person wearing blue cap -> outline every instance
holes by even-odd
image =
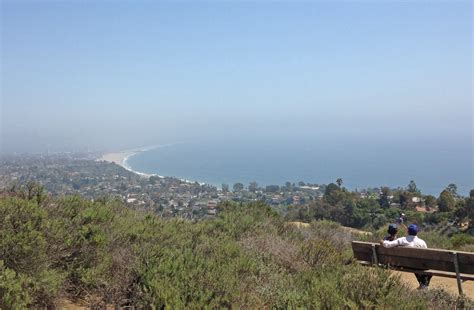
[[[423,248],[427,248],[426,242],[417,236],[420,229],[416,224],[412,224],[408,226],[408,236],[404,237],[398,238],[392,241],[388,240],[384,240],[382,243],[383,246],[388,248],[400,246],[407,247]],[[428,275],[415,273],[415,275],[420,285],[419,289],[420,288],[428,288],[432,276]]]

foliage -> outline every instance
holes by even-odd
[[[219,217],[194,223],[178,219],[162,219],[153,214],[129,210],[116,200],[88,201],[76,196],[46,201],[33,196],[12,196],[0,198],[0,305],[2,309],[22,309],[28,307],[51,307],[59,296],[81,301],[89,307],[103,308],[107,305],[131,306],[143,308],[391,308],[395,305],[402,309],[435,307],[446,302],[450,297],[442,295],[437,299],[410,291],[386,270],[361,267],[355,264],[347,264],[351,256],[350,241],[360,236],[336,223],[328,221],[313,221],[307,229],[298,229],[288,223],[269,206],[259,202],[245,204],[228,202],[218,206]],[[355,201],[350,193],[338,187],[339,204],[327,213],[344,221],[355,221],[347,217],[350,212],[357,213],[360,218],[376,213],[376,200]],[[344,209],[346,215],[336,215]],[[324,201],[322,206],[331,206]]]
[[[418,188],[417,187],[416,183],[412,180],[411,180],[407,187],[407,191],[414,194],[420,194],[420,192]]]
[[[459,233],[451,237],[451,243],[452,243],[454,248],[458,248],[462,247],[466,245],[474,245],[474,237],[466,234]]]
[[[447,190],[443,190],[440,194],[440,195],[438,199],[438,203],[439,211],[442,212],[448,212],[453,210],[455,206],[456,203],[454,198],[451,192]]]
[[[53,261],[50,256],[50,248],[46,235],[50,225],[46,218],[46,213],[38,206],[38,194],[26,196],[31,200],[26,200],[14,197],[10,197],[0,200],[0,246],[0,251],[2,278],[1,287],[8,293],[21,287],[26,300],[31,300],[36,303],[45,306],[50,305],[59,288],[62,278],[61,270],[53,270]]]
[[[9,308],[14,309],[24,309],[31,302],[31,298],[27,291],[27,287],[29,283],[28,279],[23,275],[18,275],[15,271],[4,266],[4,262],[0,260],[0,309],[7,309]]]
[[[233,191],[236,192],[242,191],[244,189],[244,185],[241,183],[235,183],[233,186]]]

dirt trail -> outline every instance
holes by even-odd
[[[442,288],[449,292],[453,294],[458,295],[458,291],[456,279],[433,276],[430,283],[430,288]],[[392,272],[401,276],[401,280],[406,283],[415,290],[419,285],[413,273],[394,271]],[[466,296],[473,300],[474,300],[474,281],[467,281],[462,283],[463,291]]]

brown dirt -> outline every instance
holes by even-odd
[[[56,304],[56,305],[59,309],[66,310],[85,310],[90,309],[87,307],[78,305],[73,303],[66,299],[59,299]]]
[[[430,288],[441,288],[452,294],[458,295],[458,290],[457,283],[456,279],[436,276],[433,276],[430,283]],[[419,285],[416,279],[414,274],[406,272],[393,271],[393,273],[401,276],[401,280],[407,284],[414,289],[418,288]],[[462,283],[462,286],[464,294],[471,299],[474,300],[474,281],[467,281]]]
[[[297,228],[306,228],[310,227],[310,224],[308,223],[293,221],[295,222],[289,222],[287,223],[291,226],[293,226]]]
[[[87,310],[91,309],[91,308],[84,305],[76,304],[65,298],[61,298],[57,300],[56,305],[57,308],[63,310]],[[112,305],[108,305],[102,309],[109,310],[113,310],[116,308]]]
[[[370,232],[365,231],[349,227],[343,226],[340,227],[345,230],[347,232],[357,235],[372,235],[372,233]],[[294,221],[292,222],[288,222],[288,225],[293,226],[300,229],[305,228],[309,228],[311,224],[307,223],[295,221]]]

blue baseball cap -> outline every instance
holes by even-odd
[[[408,226],[408,231],[409,235],[417,235],[418,231],[419,233],[419,228],[416,224],[412,224]]]

